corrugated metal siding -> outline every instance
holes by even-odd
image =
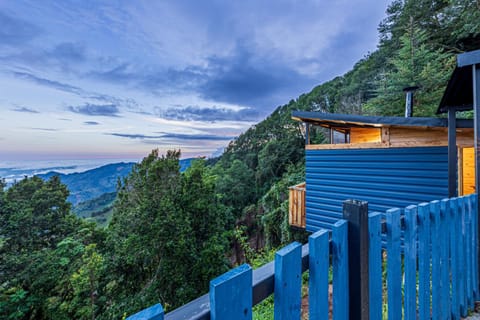
[[[384,211],[393,207],[405,207],[412,204],[444,198],[448,196],[448,166],[447,147],[417,147],[413,148],[361,149],[319,150],[306,150],[306,230],[315,231],[321,228],[328,228],[342,216],[342,202],[347,199],[355,199],[369,202],[369,211]]]

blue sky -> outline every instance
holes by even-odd
[[[118,158],[139,159],[156,147],[162,151],[181,148],[183,157],[210,155],[224,148],[231,139],[263,119],[277,107],[309,91],[315,86],[347,71],[366,54],[376,49],[378,24],[385,15],[388,0],[338,0],[205,1],[187,0],[145,1],[34,1],[0,0],[0,160]]]

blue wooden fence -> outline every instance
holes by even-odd
[[[447,199],[408,207],[404,209],[391,209],[383,213],[373,212],[368,215],[369,255],[368,267],[369,318],[374,320],[383,318],[394,319],[459,319],[472,309],[478,294],[477,238],[478,234],[476,194],[466,197]],[[173,312],[164,316],[163,308],[159,303],[129,317],[128,320],[147,319],[151,320],[176,319],[252,319],[252,306],[274,292],[274,319],[300,319],[302,294],[302,272],[309,268],[309,319],[327,319],[331,305],[334,320],[353,318],[349,314],[349,299],[355,299],[356,293],[349,294],[348,221],[339,220],[330,231],[320,230],[310,236],[308,244],[303,246],[295,242],[276,252],[274,264],[255,271],[246,263],[212,280],[209,294],[180,309],[188,309],[192,316]],[[329,286],[333,287],[333,299],[329,302]],[[330,285],[328,277],[330,267],[334,278]]]

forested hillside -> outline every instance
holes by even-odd
[[[119,186],[111,223],[106,229],[99,229],[95,225],[76,218],[70,211],[67,189],[54,177],[47,181],[36,178],[24,179],[6,190],[0,189],[0,319],[117,319],[160,301],[169,311],[208,291],[208,280],[241,261],[254,259],[262,248],[274,248],[295,238],[301,239],[306,235],[292,232],[287,225],[288,187],[304,180],[304,136],[301,125],[289,119],[293,110],[390,115],[402,115],[404,102],[403,86],[418,85],[414,116],[432,116],[455,63],[454,54],[480,48],[480,4],[475,0],[449,0],[437,1],[415,0],[398,1],[389,6],[387,18],[379,24],[379,48],[359,61],[351,71],[322,85],[278,108],[265,120],[252,127],[229,144],[221,158],[206,161],[198,160],[184,173],[180,173],[178,150],[162,156],[155,150],[136,166]],[[325,138],[319,130],[312,137],[318,144]]]

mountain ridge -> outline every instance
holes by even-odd
[[[136,163],[134,162],[119,162],[104,165],[88,170],[81,172],[68,173],[68,174],[52,171],[42,174],[38,174],[37,176],[45,180],[47,180],[53,176],[58,176],[64,185],[65,184],[70,192],[68,199],[74,207],[81,203],[96,199],[107,193],[116,193],[117,181],[125,177],[129,174]],[[180,172],[185,171],[191,164],[191,162],[196,158],[188,158],[180,160]]]

